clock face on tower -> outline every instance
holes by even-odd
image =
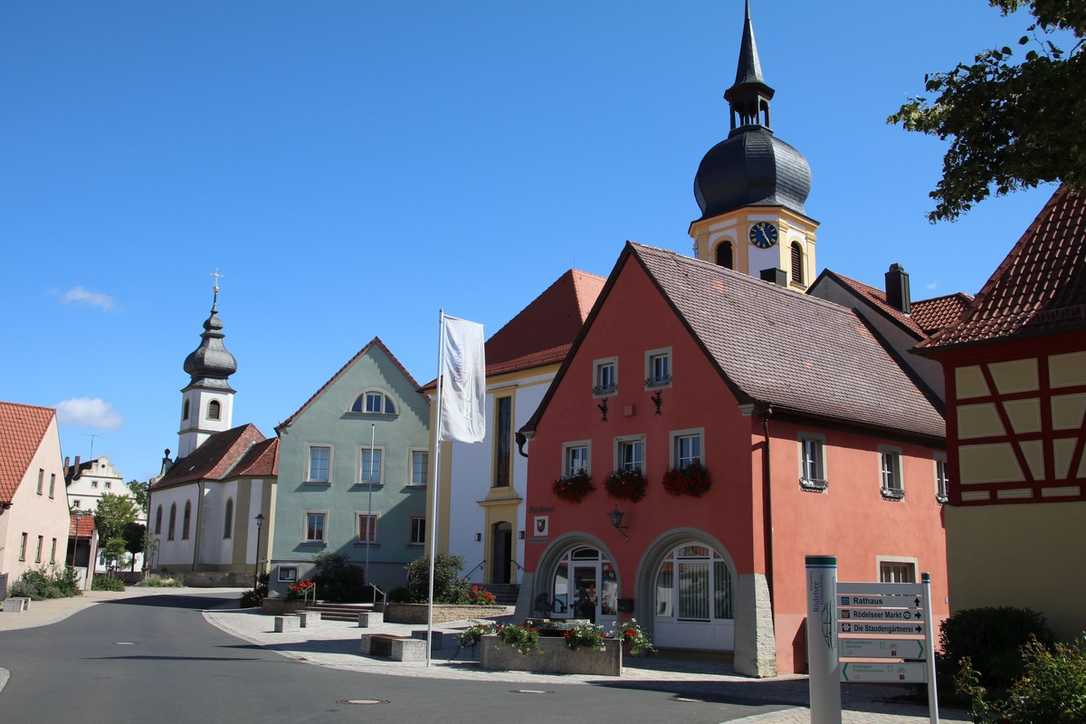
[[[778,240],[778,233],[777,229],[772,223],[763,221],[754,224],[750,227],[749,234],[750,242],[755,246],[762,249],[767,249],[775,245]]]

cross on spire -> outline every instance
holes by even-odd
[[[213,278],[213,301],[212,310],[214,311],[217,307],[217,301],[220,290],[219,281],[223,276],[216,267],[216,270],[209,275]]]

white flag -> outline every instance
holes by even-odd
[[[441,408],[438,412],[438,441],[482,442],[485,436],[485,399],[486,391],[484,337],[483,326],[478,323],[444,315],[441,342],[443,346],[440,356],[442,361],[439,377],[444,381],[441,390]]]

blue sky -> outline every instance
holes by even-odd
[[[176,448],[183,357],[194,348],[210,301],[210,271],[223,270],[221,309],[229,347],[239,359],[235,423],[252,421],[268,434],[372,336],[380,335],[420,381],[434,373],[437,308],[482,322],[492,333],[570,265],[606,275],[627,238],[689,252],[688,223],[698,215],[690,185],[702,154],[727,133],[727,109],[720,95],[734,77],[742,14],[741,0],[701,2],[248,3],[59,3],[12,0],[0,12],[0,218],[0,280],[9,309],[1,333],[0,398],[50,406],[71,399],[61,432],[64,454],[88,456],[91,440],[131,478],[154,474],[164,447]],[[808,213],[821,222],[817,263],[880,286],[888,263],[899,260],[910,271],[915,298],[979,287],[1043,204],[1052,187],[987,202],[955,224],[930,225],[925,219],[945,144],[885,125],[885,118],[907,96],[921,91],[924,72],[947,69],[982,48],[1014,43],[1029,22],[1023,17],[1002,18],[983,1],[753,1],[754,22],[766,79],[774,87],[773,130],[807,155],[814,172]]]

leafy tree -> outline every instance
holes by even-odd
[[[105,556],[107,567],[110,571],[114,571],[117,566],[117,561],[124,557],[126,550],[126,543],[124,537],[110,537],[106,542],[102,550]]]
[[[123,545],[123,533],[125,526],[135,521],[139,512],[135,502],[130,497],[106,493],[100,497],[95,513],[95,524],[100,540],[107,541],[116,538],[121,540]]]
[[[140,511],[147,513],[149,504],[149,486],[148,482],[143,482],[135,480],[130,480],[126,484]]]
[[[960,63],[948,72],[925,75],[925,95],[910,98],[887,121],[906,130],[953,140],[944,157],[942,178],[929,195],[937,204],[927,217],[931,221],[954,220],[995,191],[996,196],[1058,180],[1078,189],[1086,189],[1086,53],[1082,53],[1086,36],[1086,0],[987,0],[1005,15],[1026,7],[1035,20],[1017,42],[1025,52],[1020,58],[1010,46],[983,51],[970,63]],[[1058,47],[1053,39],[1069,32],[1075,43],[1067,50]]]
[[[134,571],[135,559],[136,555],[143,552],[144,548],[146,532],[146,526],[142,524],[133,522],[126,525],[122,531],[122,537],[125,542],[125,550],[131,554],[131,570]]]

